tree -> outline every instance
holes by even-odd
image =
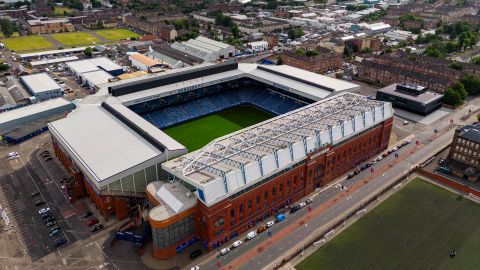
[[[300,56],[304,56],[305,55],[305,51],[301,48],[297,48],[296,50],[296,54]]]
[[[393,49],[392,51],[392,48],[389,47],[385,49],[384,52],[385,53],[392,53]]]
[[[232,35],[235,39],[240,38],[241,34],[240,30],[239,29],[237,24],[235,24],[230,27],[230,31],[232,34]]]
[[[280,55],[277,60],[277,65],[282,65],[283,64],[283,60]]]
[[[456,83],[449,88],[453,90],[458,93],[459,93],[460,96],[462,101],[465,100],[468,95],[467,91],[466,91],[464,86],[463,84],[459,82],[460,83]]]
[[[9,37],[13,35],[13,33],[17,31],[16,26],[11,23],[8,19],[0,19],[0,26],[1,30],[4,35],[4,36]]]
[[[480,65],[480,56],[472,58],[471,63],[472,63],[476,65]]]
[[[449,64],[449,68],[450,68],[461,71],[462,69],[463,71],[463,65],[461,63],[457,62],[451,62],[453,63]]]
[[[2,72],[8,70],[9,66],[7,64],[1,63],[0,64],[0,72]]]
[[[463,76],[460,81],[464,86],[465,90],[467,91],[469,95],[475,95],[480,94],[480,77],[470,74]]]
[[[347,46],[345,46],[344,51],[344,56],[348,58],[349,57],[353,55],[353,49],[351,47]]]
[[[462,102],[462,100],[460,94],[452,89],[447,89],[444,93],[444,103],[455,107],[461,104]]]
[[[91,47],[87,47],[86,49],[85,47],[84,54],[85,56],[89,58],[91,58],[93,54],[93,51]]]
[[[320,53],[316,50],[309,50],[305,52],[305,56],[310,57],[318,56],[319,54]]]
[[[304,35],[304,33],[302,29],[300,28],[293,28],[288,31],[288,37],[292,40],[294,40]]]

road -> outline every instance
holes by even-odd
[[[451,117],[455,124],[451,124],[445,119],[433,124],[439,131],[436,135],[433,131],[434,127],[429,127],[412,136],[412,143],[399,150],[399,158],[390,155],[373,166],[374,172],[366,170],[350,180],[343,180],[342,184],[347,187],[348,191],[337,188],[330,188],[321,193],[314,196],[314,202],[310,205],[312,209],[310,217],[307,210],[303,209],[293,214],[287,214],[286,220],[271,227],[272,237],[264,233],[249,241],[245,241],[241,247],[234,249],[225,256],[218,257],[214,254],[199,264],[201,269],[261,269],[267,267],[274,261],[282,258],[289,249],[301,242],[316,229],[327,226],[332,220],[345,215],[351,209],[357,206],[366,198],[394,182],[398,176],[406,174],[409,169],[423,161],[451,142],[456,125],[460,120],[460,116],[468,112],[468,106],[454,113]],[[414,140],[418,140],[422,143],[417,147]]]

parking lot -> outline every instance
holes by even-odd
[[[9,218],[14,225],[27,256],[34,261],[56,250],[55,243],[62,240],[66,244],[75,239],[72,235],[66,232],[70,229],[56,205],[52,201],[51,195],[41,182],[36,170],[30,170],[21,156],[17,158],[8,160],[13,169],[13,173],[9,175],[4,175],[0,178],[4,199],[11,214]],[[51,210],[45,212],[49,215],[44,218],[39,214],[39,210],[48,208]],[[59,232],[51,235],[52,229],[57,226]]]

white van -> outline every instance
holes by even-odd
[[[255,231],[250,231],[247,235],[247,239],[250,240],[254,238],[257,234],[257,232]]]
[[[230,253],[230,249],[228,248],[223,248],[220,252],[221,255],[223,256],[227,254],[229,251]]]

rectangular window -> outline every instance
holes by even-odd
[[[248,201],[248,208],[251,209],[252,205],[252,201],[250,198]]]
[[[267,200],[268,198],[268,191],[265,191],[264,194],[264,199]]]

